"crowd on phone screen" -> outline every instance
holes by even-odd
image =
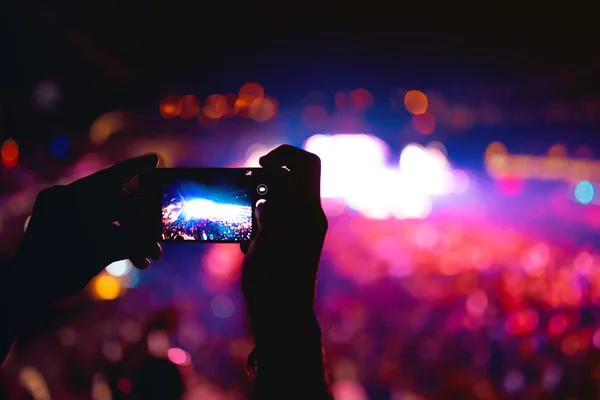
[[[163,207],[162,230],[162,236],[163,240],[183,241],[245,241],[250,240],[252,232],[252,216],[241,215],[234,219],[212,218],[214,219],[200,218],[186,218],[181,210],[175,214],[172,212],[173,204]]]

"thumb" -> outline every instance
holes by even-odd
[[[260,229],[262,229],[267,222],[270,211],[269,213],[270,208],[267,204],[267,200],[262,199],[257,202],[255,210],[255,217],[257,221],[258,227]]]

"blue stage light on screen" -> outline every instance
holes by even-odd
[[[595,190],[593,185],[588,181],[581,181],[576,185],[575,190],[575,196],[576,200],[582,204],[587,204],[591,203],[593,199],[595,194]]]
[[[63,135],[57,135],[52,138],[50,145],[50,150],[52,155],[56,158],[62,158],[66,156],[69,150],[70,146],[69,140]]]

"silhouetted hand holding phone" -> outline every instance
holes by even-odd
[[[140,173],[156,167],[158,160],[157,155],[148,155],[125,161],[65,186],[55,186],[40,192],[35,202],[31,218],[12,265],[1,272],[0,312],[8,313],[0,339],[0,360],[4,359],[23,320],[31,318],[31,313],[40,307],[54,300],[72,295],[82,290],[89,281],[111,263],[119,260],[130,259],[137,268],[148,268],[151,259],[158,259],[161,255],[161,248],[156,241],[145,239],[138,201],[136,197],[123,190],[123,186]]]
[[[285,166],[289,171],[289,196],[288,200],[263,203],[256,211],[260,229],[247,250],[242,272],[242,287],[248,306],[251,324],[257,347],[253,355],[257,363],[256,398],[278,398],[327,399],[332,398],[328,391],[322,351],[320,328],[314,313],[315,288],[320,257],[327,229],[327,219],[321,206],[320,191],[321,162],[318,156],[284,144],[261,158],[260,163],[263,168],[276,172]]]

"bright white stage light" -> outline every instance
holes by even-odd
[[[226,204],[221,204],[205,199],[194,199],[184,203],[185,216],[187,220],[194,219],[224,220],[229,221],[238,221],[248,219],[251,215],[252,211],[250,206],[246,206]]]
[[[453,192],[455,184],[454,171],[450,165],[442,149],[437,146],[423,147],[417,144],[409,144],[403,150],[397,166],[389,166],[387,160],[390,152],[386,143],[373,136],[364,134],[338,134],[334,135],[314,135],[305,142],[304,149],[320,156],[322,166],[321,185],[321,197],[343,199],[349,207],[358,211],[370,218],[383,219],[394,217],[401,219],[410,218],[424,218],[429,215],[432,209],[432,196],[446,195]]]

